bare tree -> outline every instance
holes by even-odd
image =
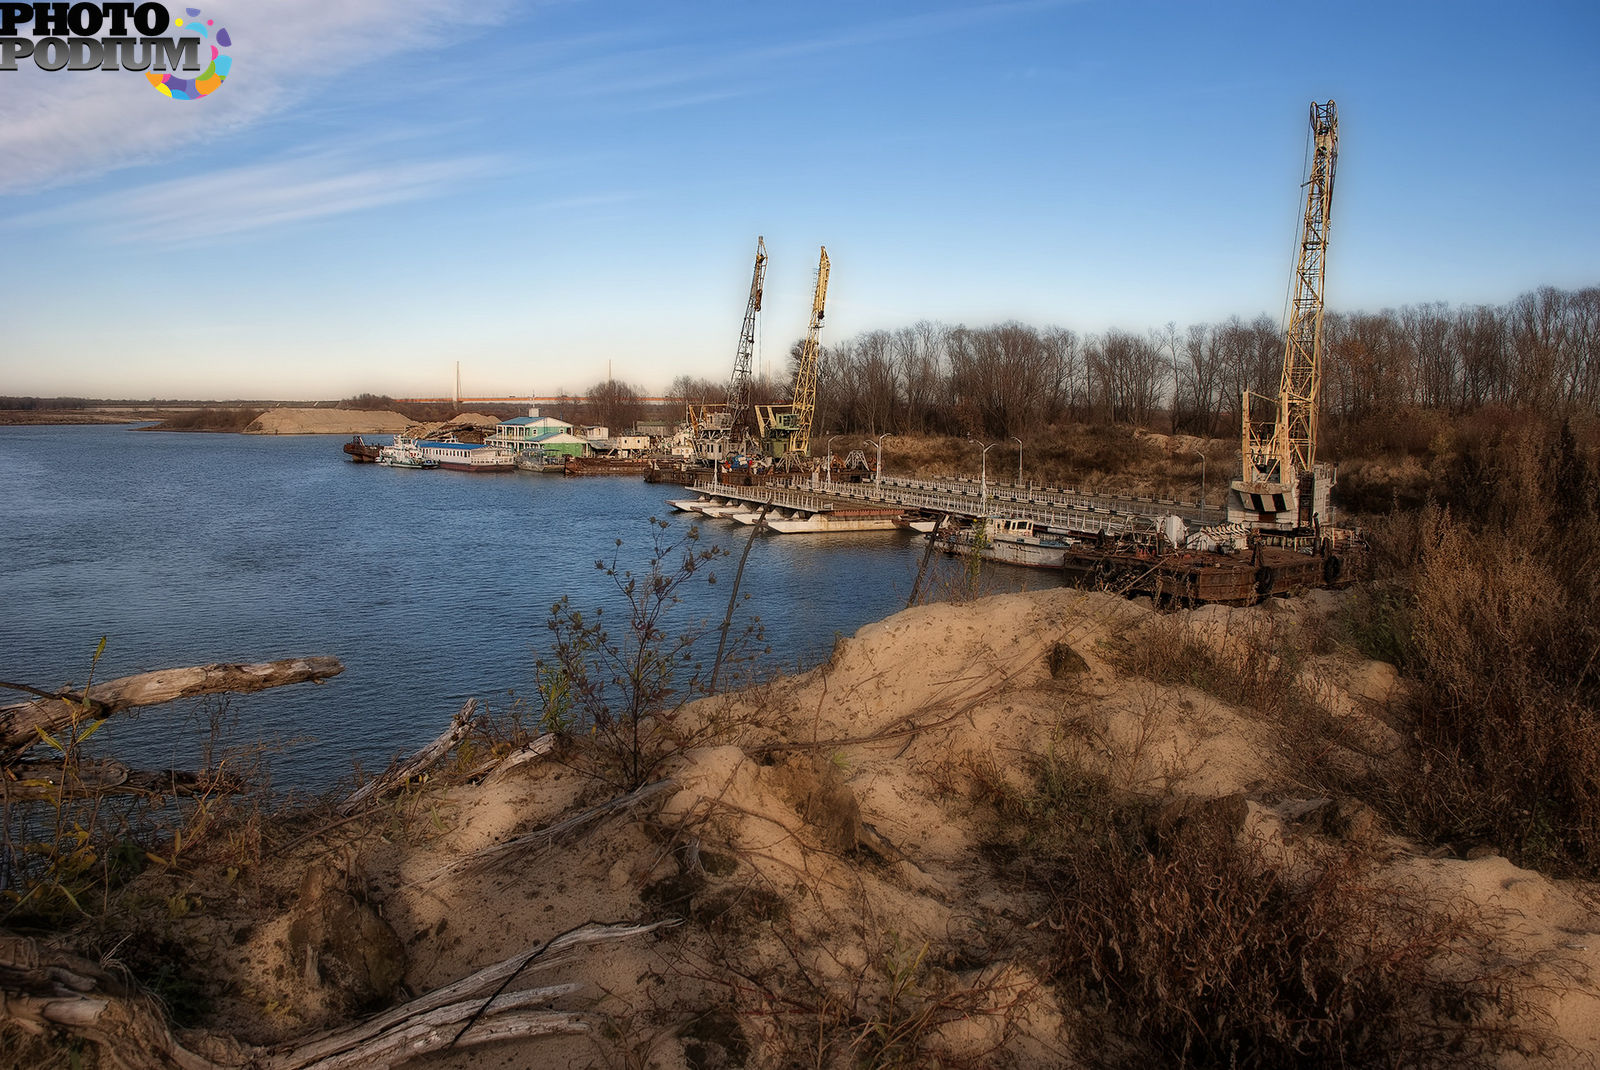
[[[1059,326],[1041,330],[1019,323],[953,328],[926,320],[891,332],[876,329],[827,347],[820,356],[818,420],[827,426],[876,433],[884,430],[1013,435],[1062,419],[1148,423],[1167,405],[1171,427],[1211,435],[1238,426],[1243,392],[1276,398],[1285,346],[1282,327],[1263,314],[1247,322],[1239,317],[1180,329],[1175,320],[1142,334],[1116,329],[1085,338]],[[1406,405],[1460,411],[1492,404],[1593,409],[1600,404],[1600,287],[1568,292],[1546,287],[1520,296],[1506,306],[1453,309],[1438,302],[1373,313],[1327,313],[1324,324],[1322,409],[1329,420],[1356,421]],[[679,379],[673,395],[692,390],[692,382]],[[791,352],[789,379],[802,346],[797,342]],[[768,390],[787,398],[787,381]]]
[[[587,417],[590,423],[605,426],[613,432],[634,428],[644,409],[640,392],[629,384],[616,380],[604,380],[590,387],[588,391]]]

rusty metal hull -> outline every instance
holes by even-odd
[[[1264,546],[1257,555],[1196,552],[1131,552],[1126,550],[1085,548],[1068,551],[1062,573],[1076,585],[1108,589],[1131,595],[1148,595],[1162,602],[1185,604],[1215,603],[1249,605],[1271,596],[1295,594],[1318,587],[1343,585],[1353,572],[1338,555],[1313,555]]]
[[[343,450],[350,458],[353,463],[377,463],[381,447],[379,445],[366,443],[360,435],[356,435],[348,442],[343,445]]]

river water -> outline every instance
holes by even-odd
[[[231,699],[232,741],[282,744],[270,761],[275,786],[318,789],[349,775],[354,760],[372,769],[436,736],[468,696],[501,708],[533,691],[535,660],[548,649],[550,606],[565,594],[576,608],[617,607],[616,589],[593,563],[617,553],[622,566],[645,566],[657,516],[675,539],[697,521],[665,505],[687,490],[630,479],[395,470],[345,461],[341,436],[276,437],[152,432],[100,427],[0,427],[0,469],[7,488],[0,523],[0,678],[47,688],[86,679],[99,637],[108,637],[96,680],[171,666],[316,655],[340,657],[346,672],[320,686],[304,684]],[[766,668],[793,669],[819,664],[835,640],[904,606],[921,558],[921,540],[899,532],[758,537],[750,554],[736,626],[758,616],[766,634]],[[206,713],[197,700],[109,721],[93,742],[135,765],[192,767],[205,733]],[[714,569],[718,582],[691,581],[675,611],[678,626],[722,619],[737,558],[751,529],[723,521],[700,521],[701,541],[732,551]],[[991,567],[984,580],[986,591],[1053,585],[1056,579],[1027,570]],[[938,557],[937,591],[952,585],[952,564]]]

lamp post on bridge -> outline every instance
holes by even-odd
[[[969,436],[969,440],[982,447],[980,454],[980,503],[985,512],[987,511],[986,457],[987,450],[997,443],[983,443]]]
[[[893,432],[884,432],[882,435],[878,436],[875,442],[877,449],[877,466],[875,480],[875,485],[881,486],[882,464],[882,440],[892,436]]]
[[[833,460],[834,456],[833,449],[833,443],[839,435],[835,434],[829,436],[828,440],[827,473],[827,483],[831,489],[832,478]]]
[[[1200,521],[1202,529],[1205,525],[1206,495],[1206,458],[1203,452],[1199,451],[1194,451],[1196,456],[1200,458],[1202,462],[1202,474],[1200,508]]]
[[[1023,482],[1023,460],[1024,444],[1020,438],[1013,436],[1010,441],[1016,441],[1019,447],[1018,464],[1018,475],[1017,484],[1020,489]]]

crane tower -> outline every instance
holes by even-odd
[[[816,280],[808,331],[797,366],[791,403],[784,405],[769,405],[756,407],[758,424],[769,455],[776,458],[788,455],[807,456],[815,410],[821,330],[825,313],[825,301],[830,267],[826,249],[822,246]]]
[[[767,260],[763,237],[758,237],[752,280],[728,395],[729,429],[734,438],[741,438],[750,418],[750,385],[752,360],[755,344],[757,315],[761,309]]]
[[[1231,483],[1227,506],[1229,522],[1266,530],[1290,530],[1327,524],[1332,518],[1330,495],[1335,473],[1332,465],[1315,461],[1322,354],[1326,257],[1337,156],[1338,120],[1334,101],[1310,106],[1310,123],[1313,152],[1305,187],[1306,197],[1278,396],[1269,400],[1246,390],[1242,399],[1242,465],[1240,478]],[[1252,404],[1276,401],[1275,420],[1264,427],[1252,422]]]
[[[758,236],[753,275],[731,379],[725,404],[690,405],[688,413],[693,433],[695,453],[701,460],[716,463],[732,457],[739,452],[748,434],[750,418],[751,368],[755,345],[757,316],[761,309],[767,260],[763,237]]]

